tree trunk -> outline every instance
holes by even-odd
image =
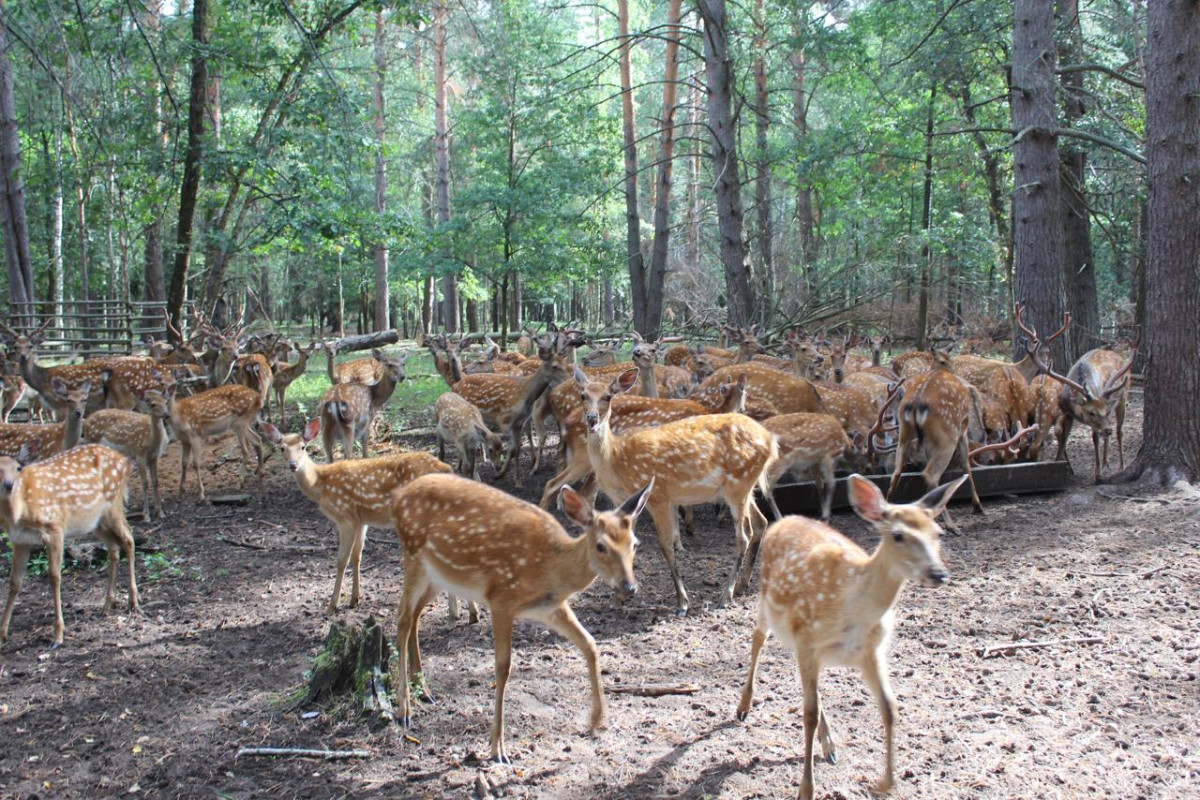
[[[152,211],[153,218],[145,229],[145,255],[143,296],[146,301],[165,301],[167,297],[164,273],[162,239],[162,229],[163,215],[161,209],[156,206]],[[156,75],[147,82],[147,106],[153,123],[160,156],[165,160],[168,152],[168,140],[163,118],[161,97],[163,88]],[[145,12],[141,24],[148,34],[159,31],[161,24],[161,0],[146,0],[144,4]],[[155,174],[155,182],[161,180],[161,175]]]
[[[64,62],[63,79],[64,89],[63,106],[66,122],[67,139],[73,162],[76,179],[75,195],[76,205],[76,220],[78,231],[80,292],[78,298],[85,301],[91,300],[89,242],[89,230],[87,222],[87,208],[90,192],[88,188],[89,178],[85,170],[80,152],[76,133],[72,103],[72,58],[68,52]],[[84,318],[86,336],[88,331],[86,324],[89,320]]]
[[[638,327],[639,332],[648,339],[656,339],[661,335],[664,300],[664,287],[669,248],[670,224],[670,205],[674,158],[675,137],[674,124],[677,102],[678,59],[682,0],[671,0],[668,5],[662,115],[657,186],[654,201],[654,238],[651,253],[651,262],[645,298],[644,328]],[[634,284],[634,273],[631,265],[630,277]],[[621,7],[627,6],[627,0],[621,0]],[[627,53],[622,56],[627,64]],[[606,306],[606,311],[611,312],[611,306]]]
[[[436,179],[436,210],[438,227],[442,228],[450,223],[449,172],[449,150],[445,64],[447,7],[444,1],[440,0],[434,6],[433,47],[435,95],[435,157]],[[443,315],[444,324],[446,332],[457,332],[460,328],[458,316],[459,302],[455,274],[445,274],[442,279]],[[443,255],[448,263],[452,254],[446,250]]]
[[[1094,255],[1090,237],[1090,220],[1085,191],[1086,155],[1079,140],[1065,137],[1060,141],[1062,219],[1064,251],[1064,278],[1068,307],[1072,314],[1070,359],[1076,358],[1099,344],[1099,315]],[[1059,63],[1082,63],[1084,58],[1077,0],[1057,0],[1058,14],[1063,18],[1065,27],[1059,47]],[[1076,128],[1086,111],[1082,100],[1084,86],[1082,71],[1062,75],[1064,113],[1067,127]]]
[[[729,51],[725,0],[696,0],[703,23],[704,50],[714,180],[720,241],[720,256],[725,276],[729,324],[737,326],[748,326],[754,319],[754,302],[745,255],[744,226],[739,169],[736,148],[736,129],[732,105],[732,55]]]
[[[49,146],[49,136],[43,139],[45,156],[48,162],[53,165],[54,186],[50,206],[49,252],[51,275],[51,292],[54,305],[53,314],[57,325],[61,325],[64,311],[65,269],[63,254],[64,204],[62,157],[62,135],[61,118],[55,124],[53,152]]]
[[[700,272],[700,224],[701,210],[699,192],[701,170],[701,157],[699,147],[693,147],[693,156],[688,159],[689,171],[687,209],[687,251],[686,264],[695,276]],[[698,80],[694,80],[689,88],[690,130],[699,131],[701,116],[701,106],[697,86]]]
[[[1149,236],[1146,263],[1146,330],[1142,346],[1150,356],[1146,367],[1143,439],[1138,457],[1125,477],[1137,477],[1148,472],[1166,482],[1182,479],[1195,483],[1200,477],[1200,416],[1196,412],[1196,399],[1200,394],[1200,364],[1195,349],[1200,335],[1200,227],[1200,119],[1200,15],[1193,0],[1156,0],[1147,4],[1148,30],[1146,80],[1147,111],[1146,135],[1149,181]]]
[[[802,43],[792,56],[793,76],[792,84],[793,96],[793,118],[795,149],[799,157],[795,206],[799,243],[799,257],[802,274],[805,300],[812,306],[816,301],[816,282],[813,268],[817,254],[814,227],[812,195],[808,179],[808,142],[807,111],[810,100],[806,85],[806,56]],[[793,23],[793,37],[801,44],[804,30],[803,23],[797,18]]]
[[[756,26],[754,68],[756,149],[755,166],[755,203],[758,228],[757,235],[760,267],[762,271],[760,282],[760,307],[762,326],[767,329],[771,329],[776,299],[776,276],[772,253],[772,234],[770,171],[770,161],[768,152],[769,114],[769,101],[765,60],[766,54],[766,22],[762,0],[756,0],[755,22]]]
[[[0,12],[0,182],[0,214],[2,218],[8,270],[9,302],[23,306],[36,300],[22,176],[22,164],[16,114],[13,74],[9,51],[6,15]],[[31,317],[23,322],[33,323]],[[33,314],[33,309],[29,306],[28,313]]]
[[[180,195],[179,217],[176,235],[176,247],[168,301],[169,315],[176,330],[181,324],[192,245],[194,220],[201,175],[201,162],[204,146],[208,76],[207,52],[211,28],[210,0],[193,0],[193,41],[192,74],[189,97],[188,136]]]
[[[376,77],[373,94],[374,113],[374,127],[376,139],[375,170],[375,212],[382,218],[386,210],[386,202],[385,115],[384,89],[386,69],[386,30],[383,10],[381,6],[375,13],[375,26],[374,49]],[[389,252],[385,243],[379,242],[374,245],[375,264],[374,285],[375,330],[384,330],[390,327],[390,303],[388,277]]]
[[[933,80],[930,84],[924,140],[924,170],[921,223],[922,242],[921,255],[921,267],[916,338],[918,350],[928,350],[928,339],[929,295],[931,283],[932,261],[931,249],[929,240],[932,220],[933,150],[934,115],[937,87],[937,81]]]
[[[618,0],[618,43],[625,180],[626,255],[633,309],[634,329],[650,339],[651,335],[647,327],[648,303],[645,266],[641,248],[640,231],[640,214],[638,206],[638,157],[634,115],[631,70],[628,0]],[[678,42],[669,40],[668,49]],[[664,86],[664,98],[668,88]]]
[[[1014,184],[1014,220],[1016,299],[1027,305],[1029,319],[1040,333],[1047,336],[1061,325],[1064,311],[1063,227],[1061,221],[1060,177],[1055,120],[1056,59],[1053,44],[1054,23],[1053,4],[1039,0],[1015,0],[1012,82],[1012,108],[1014,127],[1018,132],[1013,154]],[[1050,345],[1050,356],[1059,369],[1065,371],[1069,366],[1064,336]],[[1024,356],[1024,346],[1014,341],[1014,357]]]

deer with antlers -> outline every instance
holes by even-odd
[[[158,467],[169,441],[165,423],[170,414],[170,402],[164,389],[141,391],[138,400],[149,412],[144,414],[133,411],[113,408],[99,410],[85,419],[83,425],[83,440],[89,443],[102,444],[116,450],[137,463],[142,490],[144,519],[153,520],[150,511],[151,486],[153,490],[154,505],[160,519],[165,518],[160,491]]]
[[[1134,343],[1127,358],[1111,350],[1100,348],[1089,351],[1079,358],[1065,376],[1055,372],[1042,356],[1043,347],[1034,329],[1026,323],[1019,310],[1016,323],[1029,339],[1026,347],[1029,358],[1035,363],[1039,371],[1057,380],[1062,386],[1059,402],[1061,414],[1057,433],[1058,449],[1055,460],[1066,458],[1066,444],[1074,423],[1078,421],[1091,429],[1094,451],[1094,477],[1096,484],[1101,482],[1101,465],[1107,468],[1109,441],[1115,426],[1120,469],[1124,469],[1123,448],[1123,429],[1131,370],[1137,358],[1138,342]]]
[[[887,793],[894,784],[894,731],[896,704],[888,679],[886,654],[894,623],[893,609],[906,582],[914,581],[933,589],[947,584],[948,574],[940,554],[941,529],[936,520],[967,476],[934,489],[914,504],[889,504],[874,484],[859,475],[850,476],[850,498],[855,511],[879,533],[880,543],[871,555],[831,527],[799,516],[788,516],[770,526],[763,539],[758,618],[753,635],[748,673],[736,714],[744,722],[751,711],[762,647],[773,633],[795,653],[803,688],[804,764],[799,798],[807,800],[814,798],[814,738],[819,734],[825,759],[833,764],[836,750],[818,692],[819,674],[824,666],[852,666],[859,669],[881,711],[886,749],[885,773],[874,785],[875,793]]]
[[[584,655],[591,687],[590,729],[603,727],[606,711],[595,642],[570,610],[570,598],[600,578],[624,598],[638,590],[632,567],[637,541],[634,531],[637,518],[654,491],[654,480],[636,490],[620,507],[610,512],[596,512],[588,501],[566,486],[560,498],[567,516],[583,530],[583,535],[572,539],[549,513],[499,490],[457,476],[435,475],[421,477],[392,495],[393,521],[403,547],[405,567],[397,633],[400,718],[406,728],[413,723],[409,683],[413,676],[425,677],[419,649],[418,630],[421,614],[439,590],[486,603],[491,613],[495,651],[495,709],[490,738],[492,760],[510,764],[504,736],[504,701],[510,672],[513,625],[517,618],[536,619],[569,640]]]
[[[120,551],[125,553],[129,571],[129,609],[138,609],[133,536],[124,511],[124,499],[131,468],[129,460],[111,449],[94,445],[82,445],[27,467],[28,449],[16,459],[0,455],[0,524],[9,533],[12,549],[8,596],[0,623],[0,643],[7,641],[14,607],[32,548],[46,547],[49,563],[49,580],[54,606],[53,646],[61,645],[64,635],[61,594],[61,569],[65,543],[94,535],[106,545],[108,552],[108,586],[104,603],[106,614],[115,604]]]
[[[396,386],[406,378],[405,365],[409,353],[405,350],[396,356],[389,356],[379,349],[373,349],[371,359],[379,365],[380,377],[372,384],[350,382],[333,384],[323,395],[319,407],[323,443],[328,461],[333,462],[333,447],[335,439],[341,442],[343,458],[353,458],[353,441],[359,441],[363,459],[369,456],[370,430],[375,416],[394,393]]]

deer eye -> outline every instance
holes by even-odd
[[[605,543],[601,542],[597,542],[596,547],[597,552],[602,553],[606,553],[608,549]]]
[[[898,530],[893,532],[893,538],[895,542],[903,542],[904,538],[903,532]]]

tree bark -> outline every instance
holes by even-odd
[[[810,100],[806,84],[807,61],[802,38],[804,30],[802,22],[797,18],[793,23],[793,36],[799,44],[792,57],[793,75],[792,85],[793,99],[793,118],[795,149],[799,156],[795,208],[799,241],[799,255],[805,298],[811,305],[816,302],[816,282],[813,268],[817,255],[817,249],[815,237],[811,186],[808,181],[808,160],[807,155],[808,141],[807,113]]]
[[[760,267],[762,271],[760,282],[760,307],[762,326],[768,330],[772,327],[776,296],[776,277],[772,251],[772,235],[770,164],[768,149],[769,117],[769,100],[766,70],[766,22],[762,0],[756,0],[756,25],[754,66],[756,151],[755,162],[755,202],[758,231],[757,235]]]
[[[447,8],[445,2],[440,0],[434,6],[433,47],[435,95],[435,150],[437,223],[440,228],[450,223],[449,173],[449,141],[446,105],[447,101],[445,68],[446,24]],[[443,320],[446,332],[459,332],[459,303],[455,275],[451,273],[442,277]],[[452,255],[447,249],[442,253],[448,264]]]
[[[744,225],[739,169],[736,148],[736,126],[733,114],[732,79],[732,55],[729,51],[725,0],[696,0],[703,23],[704,55],[708,96],[708,109],[720,244],[720,256],[725,276],[729,325],[748,326],[754,319],[754,300],[745,256]]]
[[[157,204],[152,211],[152,218],[145,230],[145,256],[143,298],[148,301],[166,301],[167,297],[163,262],[162,229],[163,215]],[[156,74],[146,83],[148,112],[153,122],[156,141],[160,151],[157,155],[165,162],[168,152],[168,140],[162,112],[162,87]],[[161,0],[144,0],[145,13],[140,23],[148,35],[159,31],[161,26]],[[157,171],[154,176],[156,183],[162,178]]]
[[[1016,299],[1027,304],[1029,319],[1044,336],[1061,326],[1064,312],[1063,226],[1061,221],[1060,176],[1057,143],[1055,93],[1056,89],[1053,4],[1039,0],[1015,0],[1012,80],[1012,114],[1018,137],[1013,149],[1014,189],[1013,195],[1014,221]],[[1061,371],[1069,367],[1065,337],[1061,337],[1050,346],[1050,356]],[[1024,356],[1024,346],[1014,341],[1014,357]]]
[[[169,315],[175,328],[179,329],[183,315],[187,280],[192,248],[195,213],[201,175],[201,161],[204,149],[208,71],[207,51],[211,30],[210,0],[193,0],[193,21],[192,30],[193,42],[192,73],[189,96],[188,137],[180,195],[179,217],[176,235],[176,246],[168,300]]]
[[[648,303],[646,274],[640,238],[640,213],[638,205],[638,164],[631,71],[628,0],[618,0],[618,44],[625,182],[626,256],[635,329],[644,336],[651,337],[647,327]],[[673,43],[669,39],[668,48]]]
[[[668,5],[661,130],[658,171],[654,210],[654,239],[651,252],[651,262],[645,299],[644,328],[637,328],[646,339],[656,339],[662,334],[662,319],[664,303],[664,288],[669,248],[670,226],[670,203],[673,174],[675,139],[675,120],[677,101],[678,60],[682,0],[671,0]],[[611,321],[611,300],[605,316]],[[627,0],[621,0],[622,7],[627,6]],[[631,282],[635,278],[631,268]]]
[[[929,295],[931,286],[932,258],[929,238],[932,220],[933,151],[934,116],[937,88],[937,80],[932,80],[930,84],[924,140],[924,169],[921,224],[922,241],[921,254],[921,267],[916,338],[918,350],[926,350],[928,346]]]
[[[374,129],[376,140],[375,167],[375,211],[383,228],[386,207],[385,110],[384,90],[386,70],[386,31],[383,8],[379,7],[375,13],[374,53],[376,78],[373,91]],[[390,307],[388,276],[389,251],[385,242],[377,242],[374,246],[375,265],[374,282],[375,296],[374,303],[375,311],[374,330],[385,330],[390,327],[389,311]]]
[[[1147,4],[1148,31],[1146,81],[1147,110],[1146,135],[1149,181],[1149,234],[1146,264],[1146,326],[1143,346],[1150,356],[1146,367],[1143,439],[1138,457],[1125,477],[1136,477],[1148,472],[1168,483],[1181,478],[1195,483],[1200,477],[1200,414],[1196,414],[1196,399],[1200,394],[1200,366],[1195,347],[1200,337],[1200,235],[1200,121],[1200,15],[1193,0],[1156,0]]]
[[[23,305],[36,300],[22,175],[22,164],[16,112],[13,74],[9,51],[6,15],[0,12],[0,182],[0,212],[2,216],[8,271],[9,303]]]

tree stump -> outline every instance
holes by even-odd
[[[389,667],[391,648],[383,629],[372,615],[361,625],[338,621],[332,623],[321,651],[317,656],[312,669],[305,702],[317,703],[330,701],[344,696],[374,723],[387,724],[395,720],[394,708],[389,695]]]

